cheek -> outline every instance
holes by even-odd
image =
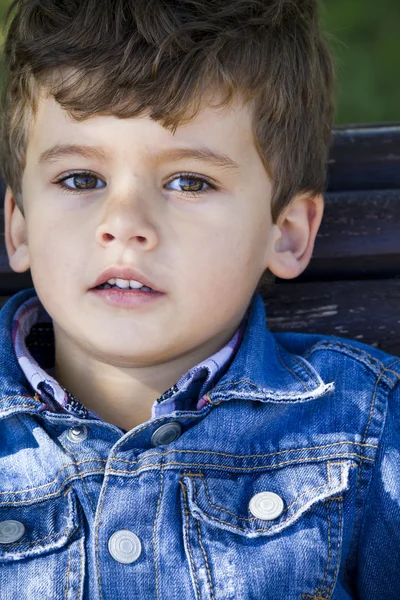
[[[55,227],[51,224],[43,224],[42,229],[29,237],[29,245],[31,257],[31,270],[32,276],[35,286],[53,285],[57,284],[58,290],[67,287],[67,282],[70,280],[72,273],[79,276],[77,261],[80,255],[80,251],[78,245],[78,241],[71,243],[70,236],[65,235],[60,229]]]
[[[184,266],[185,278],[189,278],[194,284],[209,285],[214,287],[223,281],[225,286],[230,280],[234,285],[248,279],[254,279],[263,268],[266,242],[268,234],[267,227],[263,228],[258,225],[247,222],[243,219],[241,224],[236,219],[229,223],[224,223],[219,227],[200,235],[195,233],[191,238],[187,238],[186,243],[177,246],[176,258],[179,263]]]

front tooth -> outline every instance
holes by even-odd
[[[143,284],[139,282],[134,280],[130,280],[129,283],[130,288],[133,289],[138,289],[144,286],[143,285]]]
[[[129,281],[122,279],[116,278],[115,280],[115,284],[119,287],[123,289],[128,289],[129,287]]]
[[[115,285],[116,281],[116,279],[114,278],[107,281],[107,283],[109,283],[111,285]]]

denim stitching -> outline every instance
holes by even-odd
[[[290,354],[292,360],[300,366],[300,368],[304,369],[309,376],[314,382],[317,381],[314,374],[311,370],[308,364],[301,361],[300,361],[298,356],[294,354]]]
[[[97,579],[99,590],[100,600],[103,600],[103,596],[101,584],[100,570],[99,557],[99,527],[102,522],[101,522],[100,518],[105,496],[109,481],[109,477],[107,480],[107,471],[104,475],[105,479],[103,486],[98,509],[98,521],[95,530],[95,557],[97,573]]]
[[[331,595],[335,584],[338,573],[340,562],[340,550],[342,539],[342,521],[343,523],[342,514],[342,497],[338,498],[331,498],[330,501],[337,500],[337,504],[339,517],[338,532],[338,539],[337,560],[334,574],[333,578],[333,582],[328,590]]]
[[[33,399],[37,399],[34,397],[32,398],[32,396],[27,394],[22,394],[18,395],[15,395],[4,397],[0,399],[0,402],[17,398],[28,398],[32,400]],[[35,406],[34,406],[35,408],[37,407]]]
[[[303,354],[305,357],[318,350],[322,350],[329,348],[339,352],[340,348],[344,348],[355,358],[362,358],[366,363],[370,365],[376,374],[380,374],[382,369],[396,376],[397,379],[400,379],[399,373],[391,370],[390,367],[400,361],[396,361],[386,367],[380,360],[355,347],[347,344],[336,342],[331,342],[327,343],[319,343]],[[388,378],[384,377],[385,381],[390,384],[394,383]],[[381,365],[381,370],[379,370],[377,365]],[[375,361],[376,365],[371,361]]]
[[[310,390],[303,380],[286,365],[283,361],[281,357],[279,347],[277,343],[276,346],[276,353],[280,363],[283,368],[284,368],[300,381],[300,382],[308,393]]]
[[[24,404],[22,405],[17,405],[16,408],[30,408],[34,409],[38,407],[36,405],[32,405]],[[2,400],[6,400],[9,398],[2,398],[4,399],[0,399],[0,402],[4,401]]]
[[[45,536],[45,537],[38,540],[34,540],[30,542],[24,542],[24,544],[29,545],[27,546],[38,544],[46,540],[53,539],[51,538],[55,538],[58,536],[61,538],[65,535],[69,527],[69,525],[67,525],[63,532],[61,534],[58,532]],[[71,532],[70,536],[71,535],[75,532],[78,527],[78,524]]]
[[[213,587],[209,565],[207,555],[204,547],[202,541],[200,522],[196,519],[199,542],[205,561],[208,581],[210,590],[211,598],[213,600],[215,600],[215,597]],[[196,492],[196,489],[194,485],[194,499],[197,504]]]
[[[31,504],[36,503],[39,501],[45,500],[53,497],[59,495],[64,488],[64,485],[54,492],[50,494],[29,500],[24,500],[14,501],[10,503],[9,501],[0,502],[0,506],[7,505],[11,504],[13,506],[19,504]],[[87,471],[84,473],[85,475],[96,474],[103,474],[104,471],[93,470],[91,471]],[[63,484],[67,483],[70,480],[78,477],[77,473],[67,477],[63,482]],[[6,492],[9,493],[11,492]]]
[[[316,591],[314,595],[307,594],[303,594],[302,596],[302,600],[329,600],[329,598],[323,590],[316,589]]]
[[[221,389],[232,386],[232,385],[247,384],[251,387],[257,389],[263,389],[260,386],[247,379],[240,379],[242,380],[234,381],[230,381],[226,382],[223,384],[218,384],[214,389],[214,391],[218,391]]]
[[[332,341],[322,341],[318,342],[304,353],[304,356],[308,356],[312,353],[317,350],[328,348],[333,348],[337,350],[341,348],[344,348],[348,350],[352,353],[357,354],[361,356],[367,360],[373,366],[372,360],[378,364],[382,367],[385,365],[377,358],[366,352],[366,351],[352,345],[338,340]]]
[[[365,428],[362,440],[364,442],[367,436],[368,431],[370,423],[372,419],[373,411],[375,404],[379,383],[384,374],[385,368],[380,374],[376,381],[374,390],[371,402],[369,415],[369,419]],[[354,548],[356,549],[351,553],[349,555],[345,563],[344,570],[345,579],[349,586],[351,585],[348,568],[349,569],[350,560],[356,553],[358,548]],[[355,499],[357,496],[361,475],[361,468],[358,473],[355,494]],[[388,368],[399,362],[400,360],[396,360],[389,365]],[[363,514],[360,519],[360,525],[363,519]]]
[[[325,587],[324,586],[328,570],[331,558],[331,528],[330,511],[328,499],[325,499],[325,507],[327,512],[328,526],[328,555],[327,562],[325,568],[323,579],[321,583],[321,588]]]
[[[144,430],[150,428],[154,425],[158,423],[166,420],[166,416],[163,416],[156,419],[152,419],[144,424],[138,429],[135,430],[130,433],[128,437],[124,440],[122,444],[119,445],[116,451],[121,449],[130,439],[138,434]],[[113,457],[111,460],[117,460],[119,459]]]
[[[66,588],[64,596],[64,600],[66,600],[69,588],[69,580],[70,566],[70,562],[71,544],[68,549],[68,566],[66,580]],[[80,554],[80,566],[79,573],[78,588],[80,591],[80,584],[82,576],[83,568],[83,551],[81,551]],[[77,530],[82,524],[83,526],[83,521],[79,521],[77,526]],[[83,545],[82,543],[81,546]],[[84,546],[83,549],[84,551]]]
[[[90,496],[83,477],[82,476],[82,472],[78,463],[77,466],[80,481],[81,481],[85,492],[88,499],[94,515],[95,513],[95,508],[92,502],[92,500]],[[61,446],[74,458],[74,462],[77,462],[74,453],[66,447],[61,439],[60,440]]]
[[[186,465],[186,463],[176,462],[170,462],[164,463],[164,466],[169,466],[173,465],[191,468],[194,467],[208,467],[226,470],[237,471],[249,471],[271,469],[287,464],[298,463],[300,459],[290,461],[286,461],[272,465],[263,465],[255,467],[234,467],[236,466],[227,467],[222,465],[206,464],[196,464]],[[131,475],[140,473],[149,467],[159,467],[159,464],[148,464],[143,467],[138,469],[135,471],[130,471],[114,469],[110,469],[106,472],[97,470],[93,470],[84,472],[85,476],[93,474],[103,474],[103,475],[119,473],[124,474]],[[357,457],[364,461],[372,462],[372,459],[356,454],[337,454],[339,455],[325,456],[308,459],[301,459],[301,462],[314,462],[320,460],[344,457],[344,458]],[[29,502],[33,503],[51,498],[59,494],[63,487],[59,487],[55,492],[34,499]],[[70,480],[78,476],[74,473],[63,480],[63,484],[67,483]],[[26,500],[12,502],[12,505],[23,504],[27,504]],[[10,504],[9,500],[4,502],[0,502],[0,506]]]
[[[81,549],[80,558],[80,567],[79,574],[78,589],[80,593],[81,587],[81,581],[83,584],[84,568],[84,552],[85,548],[84,541],[84,537],[82,536],[81,546],[80,551]],[[81,599],[83,599],[83,593],[82,591]],[[83,525],[83,520],[82,523],[79,523]]]
[[[167,456],[171,454],[201,454],[214,455],[231,458],[245,459],[258,458],[264,458],[272,456],[306,450],[319,450],[334,446],[340,446],[351,445],[363,447],[370,447],[376,449],[379,447],[373,444],[364,444],[356,442],[346,441],[344,442],[337,442],[320,446],[295,448],[270,453],[262,454],[237,455],[215,451],[201,450],[170,450],[165,453]],[[135,465],[146,460],[152,456],[160,456],[160,453],[153,453],[140,458],[141,459],[131,461],[126,459],[111,459],[109,463],[118,462],[123,462]]]
[[[207,498],[209,503],[212,507],[216,509],[224,512],[233,516],[239,520],[250,521],[260,520],[256,517],[246,517],[240,516],[224,508],[214,504],[211,499],[209,490],[207,482],[203,475],[198,476],[203,479],[203,483],[205,488]],[[328,482],[325,482],[323,485],[308,489],[298,496],[294,502],[283,510],[281,514],[283,514],[291,508],[305,495],[312,491],[328,486],[331,482],[331,474],[330,469],[333,464],[342,466],[347,463],[334,463],[328,462]],[[340,471],[340,483],[342,483],[342,468]],[[357,466],[354,463],[348,466]]]
[[[336,580],[340,563],[340,549],[342,538],[342,523],[341,506],[342,496],[337,497],[333,497],[326,499],[326,503],[328,518],[328,561],[325,570],[324,578],[321,585],[315,589],[314,594],[302,594],[302,600],[331,600],[333,590]],[[338,525],[338,542],[337,559],[335,569],[333,576],[333,582],[329,587],[324,590],[322,589],[326,575],[330,559],[330,555],[329,548],[331,544],[330,539],[330,520],[328,504],[333,501],[338,501],[339,522]]]
[[[238,530],[238,531],[247,532],[244,528],[233,525],[231,523],[210,515],[204,511],[201,511],[208,517],[212,520],[220,522],[220,523],[228,525],[228,526]],[[264,533],[269,530],[265,528],[257,528],[252,530],[252,531],[257,532],[264,532]],[[282,521],[280,521],[278,525],[280,526],[289,521],[291,517],[288,517],[288,518]],[[338,486],[337,491],[339,491],[339,487]],[[337,490],[332,490],[335,491]]]
[[[179,481],[182,491],[183,496],[185,517],[184,530],[184,534],[186,539],[189,556],[189,561],[192,569],[193,575],[194,580],[196,588],[196,594],[197,600],[201,600],[200,593],[199,585],[196,572],[191,549],[188,532],[189,522],[189,516],[190,514],[187,503],[186,490],[184,486],[181,481]]]
[[[127,463],[136,464],[150,457],[155,456],[161,456],[160,452],[153,452],[151,453],[145,455],[147,456],[138,459],[136,460],[129,460],[116,457],[110,459],[110,463],[115,462],[122,462]]]
[[[67,598],[69,583],[70,564],[70,554],[71,546],[69,546],[68,551],[68,565],[66,577],[66,587],[64,595],[64,600],[68,599]]]
[[[378,385],[381,378],[386,369],[381,373],[381,374],[377,380],[376,383],[373,399],[371,403],[369,420],[368,421],[363,437],[363,441],[364,443],[366,439],[369,426],[372,419],[372,415],[378,389]],[[390,365],[391,366],[396,363],[400,363],[400,360],[396,360],[395,362]]]
[[[159,577],[157,561],[157,530],[156,532],[157,521],[159,514],[160,507],[163,488],[163,466],[164,454],[161,459],[160,470],[160,486],[155,516],[153,526],[153,533],[152,537],[153,545],[153,557],[155,570],[156,580],[156,600],[159,600]]]
[[[374,460],[357,454],[338,454],[336,455],[315,457],[310,459],[298,459],[290,461],[286,461],[272,465],[262,465],[254,467],[242,467],[218,465],[210,463],[203,463],[188,464],[180,462],[168,462],[164,463],[164,466],[175,466],[191,468],[194,467],[206,468],[210,467],[218,470],[239,471],[252,472],[256,470],[264,471],[266,469],[274,469],[279,466],[301,462],[315,462],[321,460],[339,458],[360,458],[361,461],[373,462]],[[131,475],[140,473],[151,467],[159,467],[159,464],[149,464],[136,470],[135,472],[115,469],[111,469],[106,473],[113,475],[117,473]]]
[[[56,477],[51,482],[34,487],[16,491],[12,492],[8,491],[4,491],[0,492],[0,495],[4,495],[12,493],[13,494],[19,494],[36,490],[49,486],[53,485],[57,480],[60,473],[65,469],[72,465],[80,465],[89,462],[101,462],[105,463],[108,461],[101,459],[89,459],[84,461],[76,462],[72,462],[67,464],[60,468],[58,472],[56,473]],[[83,473],[92,473],[95,471],[85,471]],[[97,471],[100,473],[104,473],[104,471]],[[63,488],[59,488],[60,491]],[[0,505],[3,504],[1,501]],[[69,479],[70,477],[66,478]]]
[[[58,533],[50,533],[43,538],[39,540],[34,540],[31,542],[24,542],[24,544],[28,546],[32,546],[34,544],[39,544],[39,543],[49,539],[49,538],[53,538],[58,536],[61,538],[67,532],[69,525],[67,525],[63,532],[61,534],[57,532]],[[70,537],[78,528],[80,524],[79,522],[76,527],[71,531]],[[71,488],[68,488],[66,492],[62,495],[66,496],[71,490]],[[21,546],[21,543],[17,544]]]
[[[349,464],[341,462],[339,463],[334,463],[328,462],[328,482],[323,484],[323,485],[308,489],[299,496],[298,496],[294,502],[283,510],[281,514],[283,514],[295,505],[302,497],[312,491],[323,488],[330,485],[331,481],[331,468],[332,464],[340,466],[340,479],[339,486],[343,485],[343,479],[342,466]],[[227,513],[235,517],[240,521],[249,521],[260,520],[255,517],[242,517],[217,505],[213,504],[210,497],[208,487],[205,479],[202,480],[205,485],[206,493],[209,503],[212,507],[216,509]],[[194,495],[194,500],[198,505],[197,500],[196,483],[194,480],[194,487],[193,485]],[[355,464],[351,464],[348,466],[356,466]],[[286,522],[288,519],[280,522],[282,523]],[[214,518],[206,513],[210,518]],[[205,476],[201,475],[199,476],[202,478]],[[265,529],[259,529],[263,531]],[[245,531],[244,527],[242,530]]]

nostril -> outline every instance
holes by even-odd
[[[106,233],[104,235],[104,240],[108,242],[108,241],[112,241],[114,238],[115,237],[110,234]]]

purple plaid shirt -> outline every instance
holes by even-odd
[[[13,324],[13,339],[15,352],[20,366],[33,390],[44,403],[43,410],[58,412],[67,411],[81,418],[93,418],[102,420],[97,413],[88,409],[75,397],[54,379],[55,350],[53,325],[51,317],[44,308],[38,297],[35,296],[22,304],[15,314]],[[206,395],[228,369],[240,344],[248,319],[247,312],[235,334],[226,346],[210,357],[192,368],[180,378],[178,382],[160,396],[154,403],[152,409],[152,418],[168,414],[176,410],[199,410],[207,403]]]

